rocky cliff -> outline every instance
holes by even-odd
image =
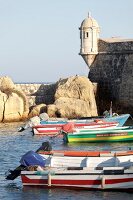
[[[18,90],[15,85],[9,77],[1,77],[0,80],[0,122],[21,121],[20,120],[27,118],[29,112],[29,108],[27,98],[25,94],[24,94],[22,90]]]
[[[34,84],[23,84],[21,89],[21,84],[15,85],[9,77],[1,77],[0,80],[0,121],[3,122],[13,121],[17,121],[33,117],[39,115],[40,113],[47,112],[50,117],[75,118],[79,117],[92,116],[97,116],[97,109],[94,92],[94,87],[87,77],[78,76],[74,76],[69,78],[64,79],[60,79],[57,83],[49,85],[37,84],[33,85]]]

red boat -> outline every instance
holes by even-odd
[[[117,122],[107,122],[103,120],[94,120],[94,121],[86,123],[82,122],[74,123],[76,122],[70,122],[63,125],[64,124],[44,124],[46,125],[42,124],[38,125],[32,127],[33,134],[36,135],[54,135],[58,134],[61,129],[63,129],[64,131],[65,127],[68,131],[68,128],[69,130],[70,128],[73,133],[74,129],[90,129],[107,128],[112,128],[117,126],[120,124]],[[70,133],[70,130],[69,131]]]

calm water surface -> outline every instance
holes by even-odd
[[[26,199],[31,200],[37,199],[35,200],[71,200],[75,199],[86,200],[84,199],[91,200],[103,199],[112,200],[119,200],[117,199],[124,200],[133,200],[133,193],[121,192],[112,192],[92,191],[78,190],[56,189],[47,189],[23,188],[21,181],[19,177],[13,181],[5,180],[5,172],[9,169],[13,169],[20,165],[19,161],[22,155],[26,153],[27,151],[32,150],[36,151],[41,145],[45,141],[50,141],[53,149],[67,149],[71,150],[75,149],[80,150],[105,150],[109,149],[118,150],[127,150],[127,147],[133,147],[133,142],[127,143],[110,143],[102,144],[104,143],[97,144],[95,143],[91,144],[87,143],[83,144],[63,144],[62,138],[56,138],[52,139],[48,137],[33,136],[29,129],[21,133],[16,130],[20,127],[21,123],[13,123],[11,124],[0,124],[0,153],[1,151],[0,158],[0,200],[22,200]]]

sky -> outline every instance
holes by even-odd
[[[121,37],[131,39],[133,38],[133,0],[0,0],[0,77],[4,76],[8,76],[15,82],[25,82],[29,83],[38,82],[55,82],[62,78],[67,78],[75,75],[88,76],[88,68],[81,56],[79,55],[80,47],[80,39],[79,28],[83,20],[88,16],[88,12],[91,12],[91,16],[97,21],[100,27],[100,38]]]

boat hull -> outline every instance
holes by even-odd
[[[88,131],[88,133],[84,131],[85,132],[73,133],[63,133],[63,138],[65,142],[120,142],[133,141],[133,129],[126,130],[128,129],[115,130],[111,129],[113,130],[109,130],[93,131]]]
[[[41,125],[33,126],[32,130],[34,135],[55,135],[61,131],[63,127],[63,125],[59,124],[49,124],[45,125]],[[85,129],[89,129],[102,128],[106,129],[107,128],[113,128],[119,125],[118,124],[117,122],[109,122],[99,121],[101,122],[97,122],[83,123],[74,123],[73,125],[75,129],[76,129],[76,128],[80,130]]]
[[[40,172],[36,172],[32,171],[32,172],[27,171],[23,171],[21,174],[21,179],[24,187],[25,186],[47,187],[49,188],[54,187],[58,187],[75,188],[80,189],[78,188],[88,189],[86,190],[93,189],[103,190],[112,189],[116,189],[120,190],[124,189],[128,189],[132,190],[133,188],[133,172],[130,171],[126,173],[124,170],[100,170],[89,172],[89,169],[81,170],[83,169],[73,170],[67,170],[61,169],[59,170],[48,171]]]

